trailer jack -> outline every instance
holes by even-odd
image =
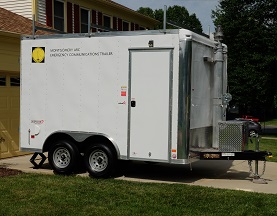
[[[258,160],[255,160],[255,172],[253,172],[252,164],[252,160],[248,160],[248,164],[250,169],[250,176],[253,177],[253,183],[260,184],[267,184],[267,182],[262,178],[260,177],[264,174],[266,167],[266,161],[264,157],[264,162],[263,169],[261,174],[259,174],[259,165]],[[259,152],[259,136],[257,135],[252,135],[251,138],[254,137],[255,139],[255,151],[258,152]],[[266,157],[270,158],[272,157],[272,153],[271,152],[267,152],[267,154],[263,156]],[[250,140],[252,144],[252,140],[250,138]]]
[[[267,184],[266,180],[260,177],[263,176],[265,172],[266,166],[266,160],[264,160],[262,173],[260,175],[259,172],[259,165],[258,160],[255,160],[255,171],[253,171],[252,162],[252,160],[248,160],[248,161],[250,176],[251,177],[253,178],[252,182],[258,184]],[[271,158],[272,157],[272,153],[271,152],[267,152],[267,157]]]
[[[266,160],[264,160],[264,162],[263,169],[261,174],[258,173],[258,169],[259,163],[258,165],[258,160],[255,160],[255,172],[253,172],[252,161],[253,160],[249,160],[248,163],[249,167],[250,177],[254,178],[253,179],[252,182],[258,184],[267,184],[266,180],[260,177],[264,174],[266,166]]]

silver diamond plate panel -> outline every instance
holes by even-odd
[[[219,151],[226,152],[239,152],[243,150],[246,145],[247,141],[247,124],[246,122],[232,121],[222,121],[224,122],[219,122]]]

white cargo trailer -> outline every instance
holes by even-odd
[[[219,43],[185,29],[177,30],[120,32],[22,37],[21,44],[21,99],[20,140],[21,150],[40,153],[47,152],[50,164],[56,173],[67,174],[73,172],[80,159],[84,158],[87,170],[93,177],[106,177],[113,171],[117,160],[135,160],[182,164],[186,164],[199,159],[264,159],[266,153],[244,152],[248,136],[243,122],[226,122],[225,117],[228,97],[226,93],[227,79],[227,47]]]

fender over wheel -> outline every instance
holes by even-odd
[[[76,167],[78,161],[78,157],[79,153],[77,148],[74,143],[70,142],[71,141],[62,140],[53,145],[49,152],[48,156],[49,162],[51,166],[55,173],[60,174],[67,175],[72,174]]]
[[[99,143],[98,143],[91,146],[86,149],[84,157],[85,163],[87,170],[92,177],[99,178],[105,178],[110,176],[114,171],[116,166],[116,162],[117,160],[115,155],[111,149],[106,145]]]

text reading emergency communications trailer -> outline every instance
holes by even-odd
[[[226,46],[184,29],[177,30],[125,32],[21,37],[21,99],[20,140],[21,150],[42,153],[47,151],[50,164],[56,173],[67,174],[74,172],[79,160],[84,160],[88,172],[95,177],[106,177],[111,174],[118,160],[131,160],[150,161],[177,164],[186,164],[199,159],[252,159],[263,160],[267,153],[245,151],[247,136],[245,123],[225,122],[226,109],[229,95],[226,94],[227,76],[226,70],[227,52]]]

